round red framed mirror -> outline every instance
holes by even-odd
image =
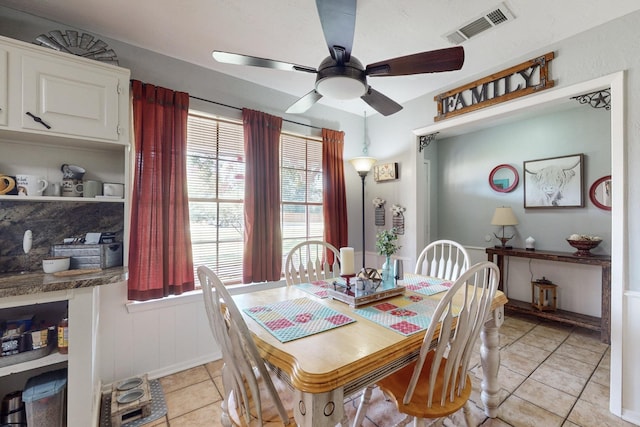
[[[590,188],[589,192],[589,196],[592,203],[596,206],[601,209],[611,211],[611,174],[600,178],[593,183]]]
[[[502,164],[495,167],[491,172],[488,179],[490,187],[495,191],[504,193],[513,191],[517,187],[519,180],[519,175],[517,171],[513,166],[506,164]]]

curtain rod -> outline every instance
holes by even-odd
[[[237,110],[242,111],[242,108],[233,106],[210,100],[198,97],[191,95],[188,97],[198,100],[210,103]],[[282,118],[283,121],[299,125],[304,126],[315,129],[322,130],[322,128],[315,126],[298,122]]]

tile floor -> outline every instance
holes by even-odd
[[[567,326],[523,316],[507,316],[500,332],[501,362],[499,377],[501,402],[497,419],[489,419],[482,413],[479,392],[482,372],[478,350],[472,363],[474,390],[472,397],[474,418],[478,426],[489,427],[518,426],[545,427],[577,427],[633,426],[608,412],[610,347],[599,342],[599,334],[580,328]],[[180,427],[216,426],[220,424],[221,379],[220,375],[221,361],[211,363],[174,374],[160,379],[165,395],[168,411],[165,417],[144,427],[168,426]],[[394,412],[392,404],[384,399],[381,393],[376,390],[364,427],[388,427],[401,418]],[[464,425],[462,414],[457,413],[445,422],[446,426]],[[345,410],[350,417],[354,417],[358,400],[346,401]]]

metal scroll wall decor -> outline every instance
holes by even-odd
[[[375,226],[385,226],[385,207],[384,209],[385,200],[377,197],[373,200],[375,219]]]
[[[605,89],[577,96],[570,98],[577,100],[581,104],[587,104],[593,108],[598,109],[603,108],[606,110],[610,110],[611,106],[611,95],[610,88]]]
[[[59,30],[49,31],[48,35],[42,34],[36,37],[36,42],[41,45],[52,49],[103,62],[115,65],[119,65],[116,53],[111,49],[109,49],[107,43],[89,34],[85,33],[80,34],[78,31],[70,30],[66,30],[64,34]]]
[[[418,151],[421,152],[434,140],[439,132],[436,132],[431,134],[425,135],[421,135],[419,138],[419,142]]]
[[[392,224],[396,231],[396,234],[403,235],[405,231],[405,223],[403,213],[406,209],[406,208],[396,204],[391,206],[392,216]]]

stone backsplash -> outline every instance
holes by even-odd
[[[37,272],[42,270],[42,258],[50,255],[52,245],[63,243],[64,238],[77,237],[83,237],[89,232],[116,232],[116,241],[123,241],[124,225],[124,205],[120,203],[104,202],[63,202],[49,201],[45,202],[23,201],[18,202],[1,200],[0,205],[0,273],[20,272],[25,270]],[[27,256],[23,253],[23,237],[26,230],[31,230],[33,237],[32,249]]]

